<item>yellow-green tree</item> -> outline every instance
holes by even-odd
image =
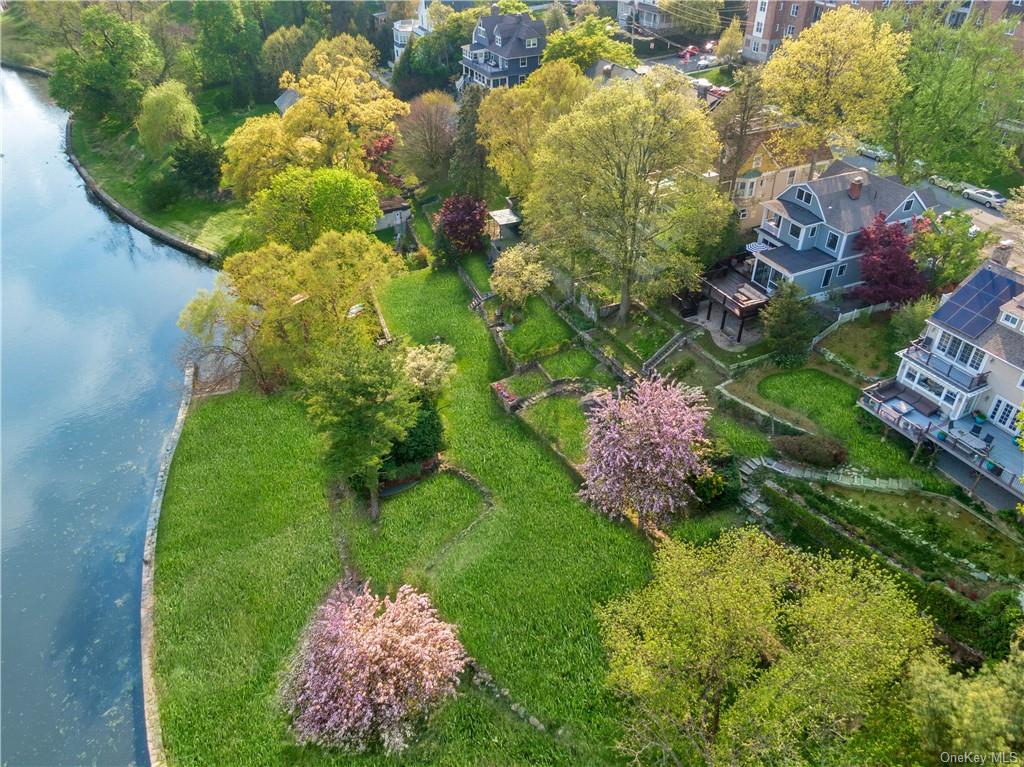
[[[529,187],[533,173],[533,156],[543,135],[551,124],[585,98],[593,89],[591,82],[569,61],[555,61],[545,64],[529,76],[526,82],[514,88],[499,88],[490,92],[480,105],[478,127],[479,142],[487,149],[487,161],[514,195],[524,196]]]
[[[542,59],[544,63],[567,60],[575,64],[581,71],[585,71],[600,59],[626,66],[636,65],[638,61],[630,44],[613,39],[618,26],[610,19],[592,15],[566,30],[556,30],[549,34]]]
[[[635,287],[641,282],[646,295],[654,296],[681,285],[694,285],[701,267],[694,256],[700,239],[721,233],[727,218],[728,204],[703,177],[718,155],[719,143],[707,115],[680,73],[666,67],[656,67],[645,77],[632,81],[616,81],[596,91],[548,128],[535,155],[533,177],[525,203],[525,220],[539,240],[556,252],[564,246],[586,247],[600,264],[605,280],[617,287],[620,297],[619,322],[627,322]]]
[[[744,40],[743,29],[739,17],[734,17],[727,28],[722,32],[716,48],[716,55],[725,63],[730,66],[741,56]]]
[[[167,80],[159,85],[148,89],[142,97],[140,113],[136,121],[140,142],[147,153],[152,157],[162,156],[176,144],[184,139],[195,137],[201,128],[201,120],[200,115],[185,85],[175,80]]]
[[[395,118],[406,113],[408,108],[370,74],[362,39],[343,36],[316,46],[303,66],[304,73],[299,78],[287,71],[281,79],[281,87],[295,89],[301,98],[282,116],[272,114],[248,119],[226,141],[222,185],[231,188],[238,197],[246,199],[268,184],[270,179],[287,165],[294,164],[313,169],[321,167],[342,167],[369,178],[363,148],[372,140],[395,129]],[[351,55],[340,52],[343,48],[352,48]],[[317,53],[317,47],[322,47],[330,52]]]
[[[534,244],[520,243],[503,251],[496,260],[490,282],[492,287],[505,304],[521,308],[528,298],[543,291],[551,282],[551,274],[541,262],[539,250]]]
[[[794,38],[787,39],[765,66],[762,82],[768,102],[777,105],[786,117],[799,121],[803,129],[777,134],[790,150],[800,153],[824,142],[850,145],[857,136],[875,134],[893,104],[908,87],[900,65],[909,47],[908,34],[894,32],[887,23],[876,24],[870,13],[845,5],[823,15],[821,19]]]
[[[609,605],[599,616],[609,659],[609,684],[627,699],[628,723],[621,748],[632,756],[678,765],[852,764],[837,756],[847,742],[864,735],[863,729],[884,724],[894,689],[907,677],[910,664],[930,654],[933,629],[893,577],[867,562],[813,557],[782,546],[753,528],[724,533],[717,541],[700,548],[666,539],[656,554],[652,581],[638,591]]]

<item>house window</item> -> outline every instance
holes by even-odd
[[[787,36],[791,37],[795,35],[795,26],[793,25],[787,25],[785,33]]]
[[[752,162],[752,168],[756,169],[760,168],[762,160],[762,156],[759,154],[753,157]]]
[[[789,234],[795,239],[799,239],[802,232],[802,227],[791,221],[789,229]]]
[[[1001,319],[1002,323],[1012,328],[1017,328],[1020,323],[1020,318],[1010,313],[1004,313]]]
[[[820,287],[825,289],[831,282],[833,277],[834,271],[831,267],[825,270]]]
[[[796,175],[796,171],[797,170],[793,169],[788,172],[787,179],[787,183],[792,184],[795,180]]]
[[[748,209],[744,208],[740,208],[742,209],[739,209],[739,220],[743,220],[748,218]]]
[[[904,204],[902,210],[905,212],[910,211],[914,204],[913,198],[909,198]]]
[[[496,35],[495,38],[495,44],[500,47],[502,44],[502,39],[500,35]]]
[[[755,40],[756,41],[752,41],[751,46],[751,51],[757,54],[760,50],[760,42]]]
[[[843,277],[847,270],[848,264],[840,264],[837,271],[837,277]]]
[[[808,233],[808,238],[813,239],[816,235],[817,230],[817,226],[812,226]]]
[[[943,330],[936,346],[939,351],[950,360],[974,370],[979,370],[985,358],[984,351]]]
[[[759,4],[759,12],[766,12],[767,8],[767,0],[761,0]]]
[[[791,11],[790,13],[791,17],[797,17],[799,14],[799,4],[794,3],[791,7]]]
[[[989,420],[1003,428],[1010,431],[1016,432],[1015,426],[1018,408],[1009,402],[1000,397],[997,397],[989,413]]]
[[[528,59],[526,58],[520,58],[519,61],[519,67],[522,68],[526,68],[528,64]]]
[[[761,22],[756,22],[755,25],[755,34],[761,34],[763,31],[763,23]]]
[[[826,241],[826,248],[835,252],[839,243],[839,235],[834,232],[829,232]]]
[[[755,189],[755,180],[738,180],[736,183],[736,189],[735,196],[739,198],[747,198],[752,197]]]
[[[942,400],[946,403],[952,406],[956,404],[958,397],[957,393],[951,389],[946,389],[943,395]]]
[[[917,373],[915,369],[908,367],[905,369],[903,378],[905,382],[912,384],[916,383],[917,377]]]
[[[803,203],[808,204],[812,201],[812,195],[810,191],[803,188],[796,189],[796,196],[797,200]]]
[[[525,43],[525,47],[528,49],[532,49],[537,48],[538,43],[537,38],[528,38]]]

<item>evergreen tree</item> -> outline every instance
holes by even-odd
[[[811,341],[814,335],[814,327],[811,321],[810,299],[806,297],[800,286],[791,281],[786,281],[779,286],[761,315],[765,339],[769,342],[775,361],[782,366],[797,366],[808,356]]]
[[[451,162],[450,175],[455,184],[455,188],[468,195],[479,198],[484,196],[486,181],[486,150],[478,141],[477,126],[480,105],[486,92],[481,86],[473,84],[464,89],[459,109],[453,156]]]

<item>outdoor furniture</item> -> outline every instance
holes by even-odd
[[[981,436],[981,432],[982,430],[980,425],[976,425],[971,428],[971,434],[974,436]]]
[[[914,409],[911,405],[901,399],[897,399],[891,406],[893,410],[901,415],[905,415]]]

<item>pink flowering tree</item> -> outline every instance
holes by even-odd
[[[706,430],[710,410],[702,389],[681,386],[657,377],[642,380],[630,391],[617,397],[605,393],[589,416],[588,434],[589,442],[587,459],[583,468],[584,480],[581,496],[614,520],[635,514],[639,526],[646,530],[656,529],[672,515],[682,513],[695,499],[694,482],[713,473],[708,458],[712,445]]]
[[[427,596],[403,585],[393,599],[376,597],[366,588],[356,594],[338,585],[319,608],[306,631],[282,686],[282,697],[293,722],[293,731],[300,742],[360,751],[378,743],[390,754],[407,747],[416,725],[429,710],[455,693],[459,675],[468,659],[452,625],[441,621]]]

